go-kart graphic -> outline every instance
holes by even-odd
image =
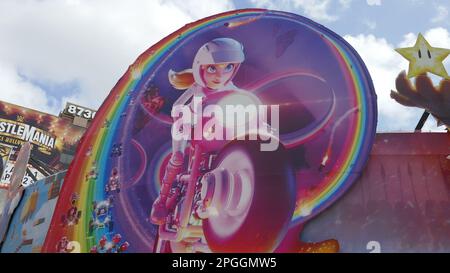
[[[105,192],[108,194],[116,193],[120,193],[120,189],[121,185],[120,184],[120,180],[118,170],[117,168],[113,168],[111,175],[108,182],[105,186]]]
[[[71,197],[71,206],[68,210],[67,213],[62,215],[61,218],[61,225],[65,227],[66,226],[70,226],[77,225],[81,217],[82,211],[79,210],[76,204],[79,197],[76,193],[73,193]]]
[[[98,177],[98,173],[96,164],[95,161],[92,165],[90,170],[88,174],[86,175],[85,180],[85,181],[89,182],[90,181],[95,181]]]
[[[90,249],[90,253],[121,253],[126,251],[129,247],[129,243],[126,241],[122,242],[122,236],[119,234],[115,234],[110,241],[104,234],[99,240],[97,245],[95,245]]]
[[[92,204],[93,208],[92,214],[92,218],[89,222],[89,235],[96,229],[107,229],[108,232],[111,232],[113,229],[112,212],[111,210],[113,206],[113,199],[111,195],[108,199],[98,202],[94,201]]]
[[[59,253],[67,253],[68,251],[69,241],[67,237],[65,236],[64,235],[58,242],[56,246],[56,252]]]
[[[113,145],[111,152],[110,157],[119,157],[121,156],[123,151],[122,144],[123,143],[117,143]]]

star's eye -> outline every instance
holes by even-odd
[[[225,68],[225,72],[229,72],[233,70],[234,66],[234,64],[228,64]]]
[[[429,59],[433,58],[431,57],[431,53],[428,49],[427,51]]]
[[[215,67],[210,65],[210,66],[207,67],[207,72],[210,73],[215,73],[216,72],[216,68]]]
[[[421,50],[419,50],[418,53],[419,58],[422,58]]]

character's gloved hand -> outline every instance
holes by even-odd
[[[442,80],[438,88],[434,87],[430,78],[425,74],[421,75],[416,78],[415,88],[406,76],[406,74],[403,70],[398,76],[396,80],[396,87],[398,91],[393,91],[392,89],[390,96],[403,106],[423,108],[434,116],[438,121],[438,125],[444,124],[448,127],[450,127],[450,79]]]

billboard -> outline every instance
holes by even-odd
[[[47,166],[55,171],[59,171],[67,169],[69,163],[71,158],[75,152],[76,145],[80,140],[86,128],[74,125],[72,120],[37,111],[12,104],[0,101],[0,144],[3,150],[11,149],[11,156],[3,164],[3,172],[0,183],[4,185],[8,184],[13,171],[16,154],[23,142],[29,142],[33,145],[31,156],[33,160]],[[41,179],[45,176],[40,171],[33,166],[28,166],[34,178]],[[31,176],[26,175],[24,179],[24,184],[28,185],[33,181]]]
[[[0,177],[3,177],[3,172],[4,174],[12,149],[12,147],[7,145],[0,144]]]
[[[77,241],[81,252],[241,252],[298,252],[303,247],[288,236],[290,229],[312,219],[340,198],[360,175],[369,155],[375,133],[377,114],[376,98],[370,76],[364,64],[351,46],[335,33],[301,16],[269,10],[248,9],[218,14],[187,25],[159,42],[140,55],[114,87],[95,116],[81,143],[65,179],[64,187],[51,224],[52,234],[46,238],[42,252],[59,252],[56,247],[61,240]],[[72,195],[81,196],[75,204],[82,217],[69,229],[61,225],[61,219],[73,205]],[[172,115],[182,111],[182,117]],[[194,119],[189,118],[192,109]]]
[[[90,121],[91,120],[95,117],[96,111],[92,109],[78,105],[75,104],[70,102],[67,102],[65,107],[63,111],[61,112],[60,116],[63,116],[74,119],[75,117],[83,118]]]
[[[64,181],[65,171],[38,181],[25,189],[21,200],[11,219],[8,230],[1,249],[1,253],[23,253],[40,252],[42,245],[49,230],[50,223],[59,194]]]

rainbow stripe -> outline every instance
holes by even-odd
[[[252,19],[272,12],[260,9],[246,9],[228,12],[209,17],[187,25],[159,42],[140,55],[134,64],[130,66],[126,72],[113,89],[97,113],[95,118],[80,144],[75,157],[68,171],[62,191],[50,227],[50,231],[42,248],[42,252],[55,252],[57,243],[64,237],[80,243],[80,252],[88,252],[104,234],[97,231],[89,234],[89,222],[91,218],[93,201],[105,200],[107,196],[104,189],[109,180],[111,165],[110,153],[114,145],[119,142],[121,127],[127,119],[125,115],[136,87],[140,84],[145,75],[166,58],[168,53],[180,43],[184,38],[215,24],[232,20],[240,22],[252,21]],[[342,40],[336,40],[336,35],[330,35],[325,39],[339,58],[340,64],[345,71],[347,76],[345,80],[355,98],[355,105],[359,110],[354,127],[348,132],[349,136],[345,149],[346,153],[341,155],[330,175],[312,192],[300,194],[293,220],[302,222],[322,210],[337,198],[336,192],[343,192],[350,186],[349,177],[354,175],[353,170],[357,166],[365,163],[357,161],[369,154],[366,145],[368,135],[374,134],[374,128],[367,128],[368,124],[373,124],[374,106],[368,104],[367,90],[373,90],[372,86],[364,86],[363,73],[367,73],[355,53],[348,51],[349,46]],[[60,223],[60,216],[66,213],[71,206],[69,198],[73,193],[77,193],[80,197],[76,205],[83,213],[78,225],[66,227],[62,227]],[[94,166],[98,173],[97,179],[86,179]],[[300,16],[290,14],[294,20]],[[104,126],[105,121],[109,121],[109,127]],[[279,12],[283,17],[287,14]],[[89,156],[86,151],[92,151]],[[314,23],[317,28],[322,28]]]
[[[294,214],[294,222],[303,222],[317,214],[324,209],[338,197],[335,193],[339,191],[344,192],[352,185],[350,183],[346,183],[352,175],[357,177],[360,173],[355,173],[356,165],[364,166],[365,162],[360,161],[368,157],[369,150],[371,149],[367,147],[368,143],[372,143],[376,121],[376,105],[372,105],[372,100],[367,97],[367,91],[374,88],[370,86],[364,85],[365,81],[362,72],[368,73],[365,67],[360,65],[362,62],[354,52],[350,52],[342,46],[347,44],[342,40],[337,40],[329,36],[324,36],[325,40],[338,58],[340,65],[344,72],[346,82],[349,88],[349,92],[354,98],[354,105],[358,110],[353,128],[348,133],[349,137],[346,142],[342,150],[346,152],[341,155],[336,162],[333,169],[327,177],[312,192],[305,194],[300,194]]]

